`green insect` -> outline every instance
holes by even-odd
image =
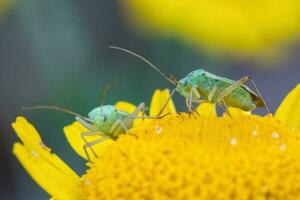
[[[89,112],[88,117],[85,117],[72,111],[56,106],[48,106],[42,105],[30,107],[23,107],[22,110],[45,109],[49,109],[70,114],[75,116],[75,120],[77,121],[90,131],[81,134],[81,137],[85,143],[83,147],[85,153],[88,160],[91,161],[88,151],[88,147],[95,157],[97,157],[97,153],[93,150],[92,146],[96,144],[100,143],[108,139],[116,140],[121,134],[128,133],[128,130],[132,128],[134,119],[141,118],[143,119],[148,118],[157,118],[144,115],[145,111],[145,103],[141,102],[132,113],[125,112],[117,109],[114,105],[103,105],[95,108]],[[103,136],[98,139],[91,142],[87,141],[86,137],[96,135]],[[137,116],[141,111],[144,116]]]
[[[162,113],[166,106],[168,102],[176,91],[185,98],[186,105],[189,112],[193,112],[193,103],[197,103],[208,102],[214,103],[220,106],[230,115],[228,108],[228,106],[238,108],[245,111],[251,111],[258,107],[265,107],[271,114],[270,110],[261,95],[255,83],[250,76],[246,76],[236,81],[221,77],[208,72],[202,69],[198,69],[191,72],[185,77],[178,81],[170,79],[155,66],[149,61],[143,57],[133,52],[126,49],[114,46],[110,46],[110,48],[120,50],[130,54],[137,57],[145,62],[164,77],[167,80],[177,88],[172,90],[170,97],[164,105],[158,115],[158,116]],[[253,92],[250,88],[245,85],[246,81],[251,81],[257,93]]]

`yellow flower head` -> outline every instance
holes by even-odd
[[[278,122],[272,117],[245,116],[235,117],[198,117],[185,114],[179,114],[168,116],[160,120],[153,120],[133,129],[131,133],[135,134],[138,139],[129,135],[122,136],[117,143],[91,165],[87,173],[83,178],[81,186],[84,199],[92,200],[99,199],[224,199],[255,199],[271,197],[277,199],[296,199],[300,194],[293,191],[300,191],[300,175],[295,173],[300,167],[300,131],[288,128],[283,124]]]
[[[296,106],[295,110],[290,110],[290,115],[277,111],[275,118],[269,115],[264,117],[235,112],[234,116],[216,117],[212,109],[214,105],[208,104],[202,104],[198,109],[201,115],[180,113],[176,114],[171,103],[168,108],[173,114],[168,115],[161,119],[149,120],[137,123],[134,128],[130,130],[130,134],[121,135],[116,141],[109,144],[104,144],[105,148],[100,149],[101,155],[97,158],[93,158],[93,163],[88,164],[89,168],[86,173],[80,178],[44,145],[34,128],[23,118],[19,118],[13,125],[23,144],[17,143],[14,148],[14,153],[31,176],[52,196],[56,199],[178,199],[299,199],[300,193],[299,177],[300,165],[300,119],[296,119],[289,123],[294,115],[293,111],[299,109],[300,105],[295,103],[299,100],[288,96],[278,110],[288,108],[292,105]],[[159,98],[166,99],[168,93],[158,91],[152,101],[157,103],[157,105],[152,104],[150,110],[157,114],[155,106],[161,107]],[[76,123],[65,128],[66,136],[72,131],[75,135],[83,131]],[[80,154],[79,146],[75,141],[79,139],[74,136],[74,139],[68,138],[73,148]],[[300,94],[300,90],[298,86],[291,94]],[[124,106],[124,102],[119,104],[125,110],[133,108]],[[45,177],[43,173],[51,172]],[[41,170],[35,170],[38,166]],[[102,147],[103,143],[97,145]],[[207,109],[210,114],[206,114]]]
[[[284,45],[299,36],[300,26],[299,17],[300,19],[300,3],[296,0],[275,0],[247,1],[235,0],[227,1],[213,0],[209,1],[197,0],[187,0],[183,1],[175,0],[163,0],[159,1],[147,0],[131,0],[127,1],[121,1],[129,21],[134,23],[138,31],[145,29],[151,33],[155,32],[164,35],[177,37],[196,45],[214,50],[219,49],[226,51],[231,51],[235,53],[249,55],[253,54],[258,55],[265,51],[274,51],[274,49]]]

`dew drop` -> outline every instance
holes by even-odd
[[[161,134],[162,130],[162,128],[160,126],[156,125],[155,128],[157,134]]]
[[[272,134],[272,138],[276,138],[275,139],[279,138],[279,134],[277,132],[273,132]]]
[[[254,130],[252,132],[252,136],[255,137],[256,137],[258,133],[256,132],[258,131]]]
[[[40,155],[34,150],[31,151],[32,156],[37,157]]]
[[[85,185],[91,185],[91,181],[87,179],[84,181]]]
[[[286,144],[281,144],[279,147],[280,152],[281,151],[285,151],[287,147]]]
[[[230,140],[230,144],[232,145],[236,145],[237,143],[237,139],[234,137],[233,136]]]

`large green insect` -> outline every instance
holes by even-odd
[[[159,73],[167,80],[175,86],[176,88],[172,91],[169,99],[162,108],[158,115],[162,113],[166,106],[168,102],[176,91],[185,98],[186,105],[189,112],[193,112],[193,103],[211,102],[221,106],[229,115],[228,106],[238,108],[245,111],[250,111],[258,107],[265,107],[270,114],[270,111],[267,105],[261,95],[254,82],[250,76],[246,76],[236,81],[221,77],[208,72],[202,69],[195,70],[190,73],[185,77],[178,81],[173,80],[169,78],[163,73],[155,66],[149,61],[143,57],[133,52],[126,49],[114,46],[109,46],[111,48],[123,51],[137,57],[145,62]],[[253,92],[250,88],[245,85],[246,81],[251,81],[255,88],[257,93]]]
[[[30,107],[24,107],[23,110],[42,109],[49,109],[67,113],[75,116],[75,120],[80,123],[90,131],[81,134],[81,137],[85,143],[83,147],[85,153],[88,160],[90,161],[90,157],[88,151],[88,147],[95,157],[97,157],[97,153],[93,150],[92,146],[96,144],[100,143],[108,139],[116,140],[120,135],[128,132],[128,130],[132,128],[134,119],[139,118],[156,118],[154,117],[144,116],[145,110],[145,103],[140,103],[132,113],[125,112],[117,109],[114,105],[105,105],[94,108],[90,113],[89,111],[88,117],[85,117],[72,111],[56,106],[46,106],[42,105]],[[96,135],[103,136],[96,140],[90,142],[85,138],[88,136],[93,136]],[[143,116],[137,116],[142,110]]]

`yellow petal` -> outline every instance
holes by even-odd
[[[298,84],[284,99],[281,104],[277,110],[274,117],[292,126],[299,126],[300,128],[300,84]]]
[[[216,108],[215,104],[214,104],[207,102],[203,102],[205,103],[201,103],[196,109],[196,110],[200,115],[209,116],[217,116],[216,112]]]
[[[73,122],[73,123],[65,127],[64,128],[64,132],[67,139],[69,143],[75,152],[83,158],[87,160],[86,154],[85,154],[83,149],[84,143],[83,139],[81,138],[81,134],[85,132],[89,132],[89,130],[87,129],[82,125],[78,122]],[[99,157],[105,150],[106,150],[108,146],[112,144],[114,141],[109,139],[107,140],[106,140],[101,143],[96,144],[92,146],[93,149]],[[101,138],[102,136],[97,135],[95,136],[88,136],[84,137],[86,138],[88,142],[94,141]],[[89,149],[88,151],[92,162],[95,158],[91,151]]]
[[[162,90],[156,89],[158,90],[155,90],[154,94],[153,94],[150,106],[150,110],[149,115],[152,116],[156,116],[160,111],[170,96],[170,93],[168,89]],[[171,114],[177,113],[172,99],[170,99],[162,114],[162,115],[170,113]]]
[[[252,113],[249,111],[244,111],[240,109],[232,107],[229,107],[228,110],[231,116],[240,116],[249,115]],[[227,114],[225,113],[224,113],[225,115]]]
[[[123,101],[118,101],[115,105],[115,107],[119,110],[126,112],[131,113],[135,110],[136,106],[130,103]]]
[[[80,179],[76,173],[65,163],[60,159],[57,155],[53,154],[49,148],[45,146],[35,128],[23,117],[18,117],[15,123],[12,124],[13,127],[23,144],[19,143],[15,143],[13,148],[13,152],[22,165],[34,180],[47,192],[52,196],[58,199],[64,199],[68,200],[75,199],[80,199],[80,190],[78,186]]]

